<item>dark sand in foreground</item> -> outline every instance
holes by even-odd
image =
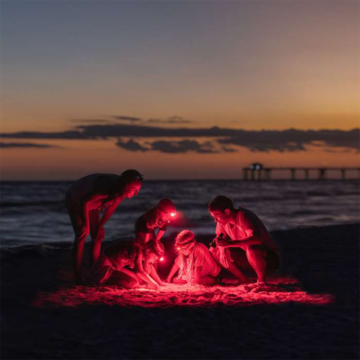
[[[273,232],[274,237],[281,247],[283,259],[282,267],[270,280],[271,286],[255,291],[244,286],[237,287],[195,288],[170,286],[158,293],[144,289],[129,292],[112,287],[75,287],[72,279],[69,244],[21,247],[16,250],[1,249],[1,359],[237,359],[359,359],[359,225],[349,225]]]

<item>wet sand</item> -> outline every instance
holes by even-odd
[[[47,244],[1,250],[1,359],[234,359],[359,359],[359,225],[349,225],[273,232],[274,237],[281,247],[283,260],[281,267],[269,280],[269,286],[256,288],[247,285],[233,286],[232,278],[226,279],[226,287],[217,286],[212,288],[168,285],[159,292],[143,288],[128,291],[112,286],[95,287],[73,285],[73,278],[71,270],[71,244]],[[168,252],[165,263],[159,266],[159,271],[165,275],[171,265],[172,254]]]

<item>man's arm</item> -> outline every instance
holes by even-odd
[[[237,219],[237,223],[236,225],[242,228],[247,236],[241,239],[229,241],[220,239],[217,241],[217,245],[225,247],[239,247],[246,251],[247,251],[248,247],[254,245],[261,245],[262,243],[260,236],[260,230],[258,225],[254,218],[253,213],[246,211]]]
[[[155,280],[152,279],[144,270],[142,262],[143,260],[143,256],[142,251],[140,251],[137,257],[135,267],[135,274],[142,280],[148,284],[152,287],[156,289],[159,289],[159,287]]]
[[[115,199],[112,203],[112,204],[107,207],[101,219],[99,226],[100,228],[104,226],[107,221],[108,221],[115,211],[121,202],[122,200],[121,196],[120,198]]]
[[[152,233],[137,232],[136,235],[137,242],[138,240],[140,244],[146,244],[149,240],[150,238],[150,234]]]
[[[139,282],[139,279],[136,274],[132,271],[128,269],[123,267],[123,268],[120,269],[122,270],[117,270],[124,273],[128,275],[134,279],[135,280]]]
[[[261,245],[262,243],[263,242],[259,239],[259,235],[256,233],[252,233],[254,234],[241,240],[224,240],[218,239],[216,242],[218,246],[227,248],[228,247],[236,247],[241,248],[245,251],[247,251],[248,247],[254,245]]]
[[[155,242],[160,241],[160,240],[164,234],[165,232],[165,230],[162,230],[160,228],[155,238]]]
[[[143,266],[142,261],[143,263],[143,254],[141,248],[136,258],[135,269],[136,274],[138,272],[144,272]]]
[[[146,273],[145,272],[137,271],[136,274],[139,278],[148,284],[153,288],[157,290],[159,289],[159,286],[153,278]]]
[[[160,278],[158,274],[153,265],[151,265],[150,274],[153,279],[161,286],[164,286],[165,285],[161,279]]]
[[[171,281],[176,272],[179,270],[179,267],[175,262],[167,278],[167,282],[170,283],[171,283]]]

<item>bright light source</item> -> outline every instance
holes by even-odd
[[[172,217],[173,217],[177,214],[175,212],[170,214],[171,216]]]
[[[160,257],[159,261],[163,261],[164,259],[164,257]]]

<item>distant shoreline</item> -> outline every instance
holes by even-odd
[[[307,182],[311,183],[332,182],[360,182],[360,179],[356,178],[346,179],[345,180],[341,179],[326,179],[322,180],[316,179],[312,179],[308,180],[304,179],[298,179],[294,180],[288,179],[280,179],[262,180],[260,181],[256,180],[252,181],[241,179],[146,179],[145,177],[144,182],[184,182],[188,181],[197,182],[208,181],[206,182],[227,181],[234,182],[257,183],[262,183],[285,182],[290,182],[294,183],[303,182],[303,183]],[[71,180],[0,180],[0,184],[3,183],[32,183],[37,182],[50,183],[73,182],[77,180],[76,178]]]

